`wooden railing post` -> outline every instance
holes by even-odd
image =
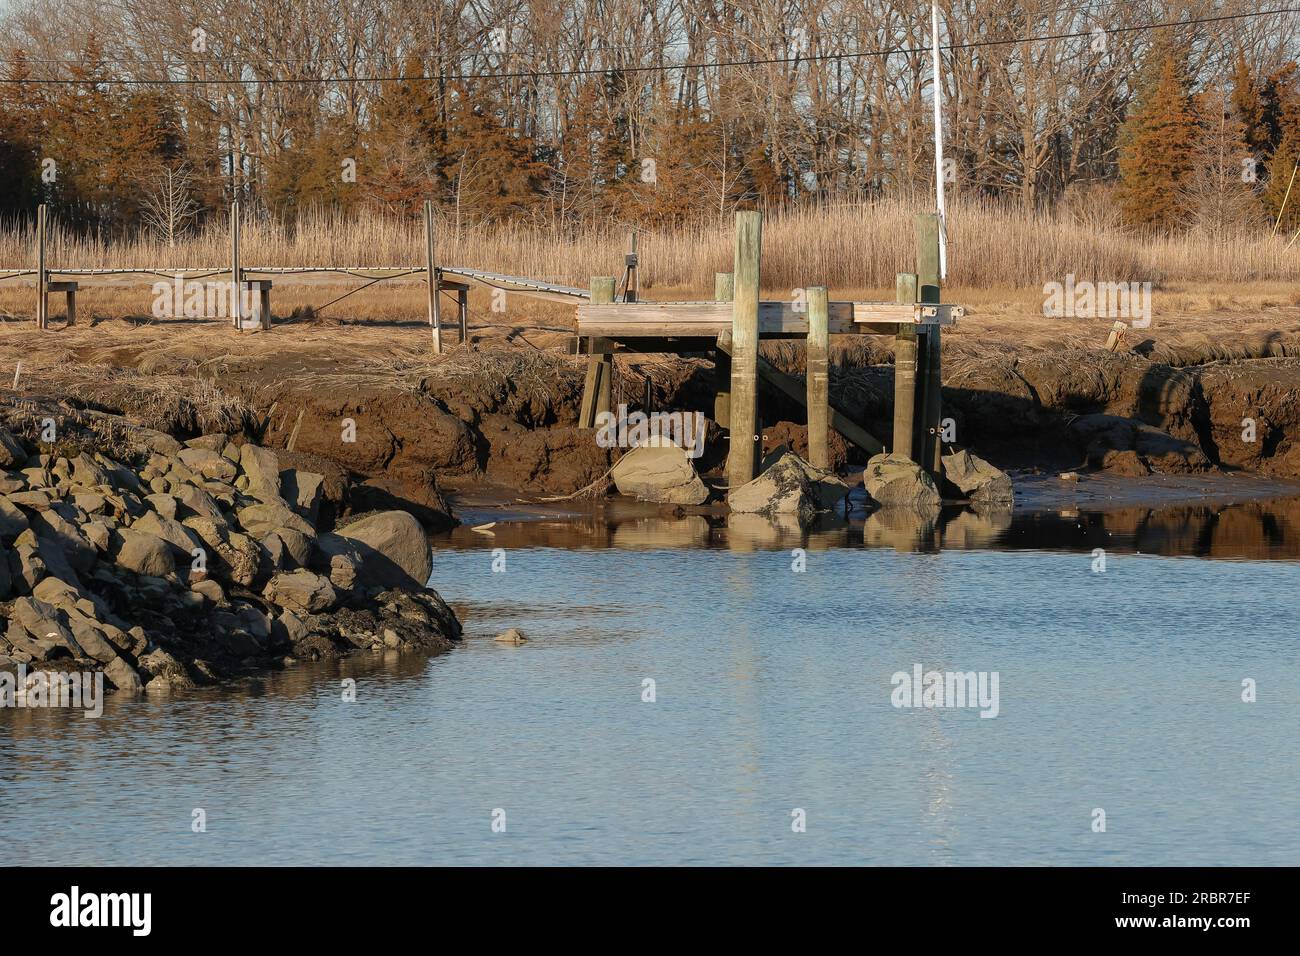
[[[757,211],[739,211],[735,219],[735,250],[733,276],[732,357],[730,414],[730,444],[727,466],[729,488],[736,489],[755,478],[759,451],[757,366],[759,343],[759,302],[761,255],[762,214]]]
[[[610,344],[607,339],[592,337],[588,340],[589,360],[578,424],[580,428],[593,428],[598,413],[610,411],[612,402],[612,375],[613,369],[612,356],[609,352]],[[614,301],[617,282],[615,277],[592,277],[590,302],[594,305],[609,304]]]
[[[806,378],[809,464],[824,470],[830,468],[829,439],[829,380],[828,376],[829,342],[828,322],[829,312],[827,288],[820,286],[807,288],[808,330],[806,345]]]
[[[37,213],[36,235],[37,243],[37,298],[36,321],[38,329],[45,330],[48,325],[48,291],[46,265],[46,237],[47,205],[43,203],[38,206]]]
[[[432,200],[425,199],[424,204],[424,223],[426,256],[427,299],[429,322],[431,327],[433,350],[435,354],[441,354],[441,327],[439,278],[434,259],[434,250]]]
[[[232,299],[232,321],[234,329],[238,330],[242,329],[242,271],[240,261],[240,203],[236,198],[231,205],[231,235],[232,281],[233,292]]]

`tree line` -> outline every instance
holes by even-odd
[[[45,201],[63,220],[111,235],[146,225],[170,238],[239,197],[252,209],[290,220],[310,209],[371,207],[415,217],[426,197],[458,225],[512,220],[570,232],[612,221],[667,225],[727,217],[737,205],[848,201],[928,193],[934,178],[929,6],[891,0],[122,0],[15,0],[0,20],[0,214],[20,218]],[[1265,13],[1268,0],[941,0],[948,192],[1037,210],[1065,204],[1088,222],[1111,220],[1133,228],[1232,230],[1276,220],[1300,152],[1300,77],[1295,13]],[[1298,189],[1282,219],[1300,227]]]

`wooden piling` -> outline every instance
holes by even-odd
[[[731,393],[730,402],[730,445],[727,466],[729,488],[737,488],[754,479],[759,458],[757,365],[759,341],[759,304],[762,216],[757,210],[736,212],[733,283]]]
[[[588,341],[589,359],[579,420],[579,428],[595,428],[596,417],[602,412],[610,412],[612,401],[612,379],[613,367],[609,339],[590,337]],[[616,277],[592,277],[590,300],[592,304],[609,304],[614,302],[617,284]]]
[[[719,347],[715,351],[715,387],[714,420],[721,428],[729,428],[730,421],[731,355],[730,357],[731,335],[729,330],[720,334],[718,338]],[[715,302],[731,302],[733,298],[733,273],[715,273]]]
[[[38,206],[37,213],[36,238],[37,242],[37,297],[36,320],[37,328],[43,330],[48,327],[48,295],[46,261],[46,232],[47,206],[43,203]]]
[[[895,370],[893,434],[889,452],[913,459],[913,438],[916,404],[917,368],[917,336],[914,326],[900,325],[895,336]],[[918,277],[914,274],[900,273],[896,275],[896,300],[899,304],[916,302]]]
[[[232,322],[234,330],[240,330],[242,326],[242,272],[240,262],[240,204],[237,199],[232,201],[231,208],[231,245],[232,267]]]
[[[941,441],[942,397],[941,362],[941,331],[939,325],[929,325],[924,336],[924,357],[919,373],[922,377],[921,401],[918,406],[919,430],[923,445],[919,452],[918,463],[935,478],[939,477],[942,466]],[[940,224],[937,214],[921,214],[916,217],[916,230],[919,300],[923,304],[939,304],[941,300],[940,247]]]
[[[424,226],[425,236],[427,304],[434,354],[441,354],[441,335],[439,278],[434,259],[433,217],[432,201],[427,199],[424,202]]]
[[[829,438],[829,380],[828,376],[829,338],[828,326],[829,310],[827,288],[820,286],[807,288],[808,324],[806,370],[809,463],[818,469],[830,469]]]
[[[625,259],[627,271],[627,283],[624,298],[624,302],[634,302],[639,300],[639,284],[638,237],[635,231],[630,235],[630,249]]]
[[[467,341],[468,335],[468,290],[464,288],[457,289],[458,320],[460,335],[460,342],[463,346]]]

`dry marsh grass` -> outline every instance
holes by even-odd
[[[1163,236],[1139,235],[1080,211],[1030,212],[986,203],[957,201],[949,209],[950,287],[965,289],[1039,289],[1045,281],[1062,281],[1067,274],[1106,281],[1151,281],[1161,288],[1172,284],[1283,282],[1300,280],[1300,247],[1286,248],[1286,238],[1257,233],[1214,237],[1195,232]],[[893,288],[894,274],[914,268],[913,218],[923,207],[900,199],[869,203],[795,207],[771,212],[764,222],[764,282],[775,289],[821,284],[837,288]],[[442,221],[435,227],[439,262],[585,286],[592,276],[621,272],[631,226],[612,221],[606,228],[573,235],[537,227],[501,225],[457,229]],[[354,215],[308,214],[295,224],[249,218],[241,229],[242,260],[246,266],[417,266],[423,263],[424,242],[421,223],[370,213]],[[144,233],[123,241],[76,234],[55,224],[49,233],[48,254],[52,267],[192,269],[226,266],[229,259],[229,225],[218,216],[172,248]],[[714,272],[731,270],[732,242],[730,222],[639,231],[643,286],[676,287],[711,292]],[[32,228],[0,228],[0,268],[30,268],[35,258]]]

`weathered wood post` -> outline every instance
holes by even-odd
[[[424,202],[424,223],[426,254],[427,303],[429,320],[431,328],[433,351],[437,354],[441,354],[441,334],[439,278],[434,260],[434,247],[432,201],[427,198]]]
[[[468,288],[459,288],[457,292],[458,320],[460,335],[460,341],[462,345],[467,342],[468,334]]]
[[[630,238],[630,250],[625,259],[628,276],[624,299],[625,303],[638,301],[639,296],[638,255],[638,240],[637,233],[633,231]]]
[[[727,350],[731,348],[731,334],[729,330],[725,330],[718,335],[719,348],[715,348],[715,389],[714,420],[721,428],[729,428],[730,420],[731,357]],[[715,273],[715,302],[731,302],[733,298],[733,273]]]
[[[38,329],[46,329],[48,325],[48,297],[46,263],[46,235],[47,205],[43,203],[38,206],[37,213],[36,235],[37,245],[37,297],[36,322]]]
[[[755,478],[758,459],[758,397],[757,366],[759,343],[759,305],[762,216],[757,210],[736,212],[733,282],[731,393],[729,414],[730,442],[727,467],[728,487],[735,489]]]
[[[935,324],[928,326],[924,339],[924,359],[921,369],[923,374],[922,403],[918,406],[919,432],[922,444],[917,462],[937,480],[942,468],[941,451],[942,387],[941,382],[941,327]],[[920,214],[916,220],[916,230],[919,301],[923,304],[937,304],[941,303],[940,244],[939,220],[937,214]]]
[[[242,271],[240,261],[240,204],[237,199],[232,201],[231,208],[231,245],[232,267],[232,320],[233,328],[239,331],[242,327]]]
[[[916,405],[917,365],[917,335],[914,327],[908,324],[900,324],[896,332],[894,345],[895,365],[893,432],[890,453],[913,459],[913,436]],[[896,277],[896,301],[900,304],[915,304],[917,295],[917,278],[916,274],[898,273]]]
[[[589,337],[588,342],[589,359],[579,420],[579,428],[594,428],[598,413],[610,411],[612,400],[612,377],[613,367],[609,341],[603,338]],[[594,305],[610,304],[614,301],[617,282],[615,277],[592,277],[590,302]]]
[[[829,358],[828,303],[827,290],[823,285],[807,288],[808,330],[806,345],[806,377],[809,463],[818,469],[830,469],[829,438],[829,391],[828,362]]]

